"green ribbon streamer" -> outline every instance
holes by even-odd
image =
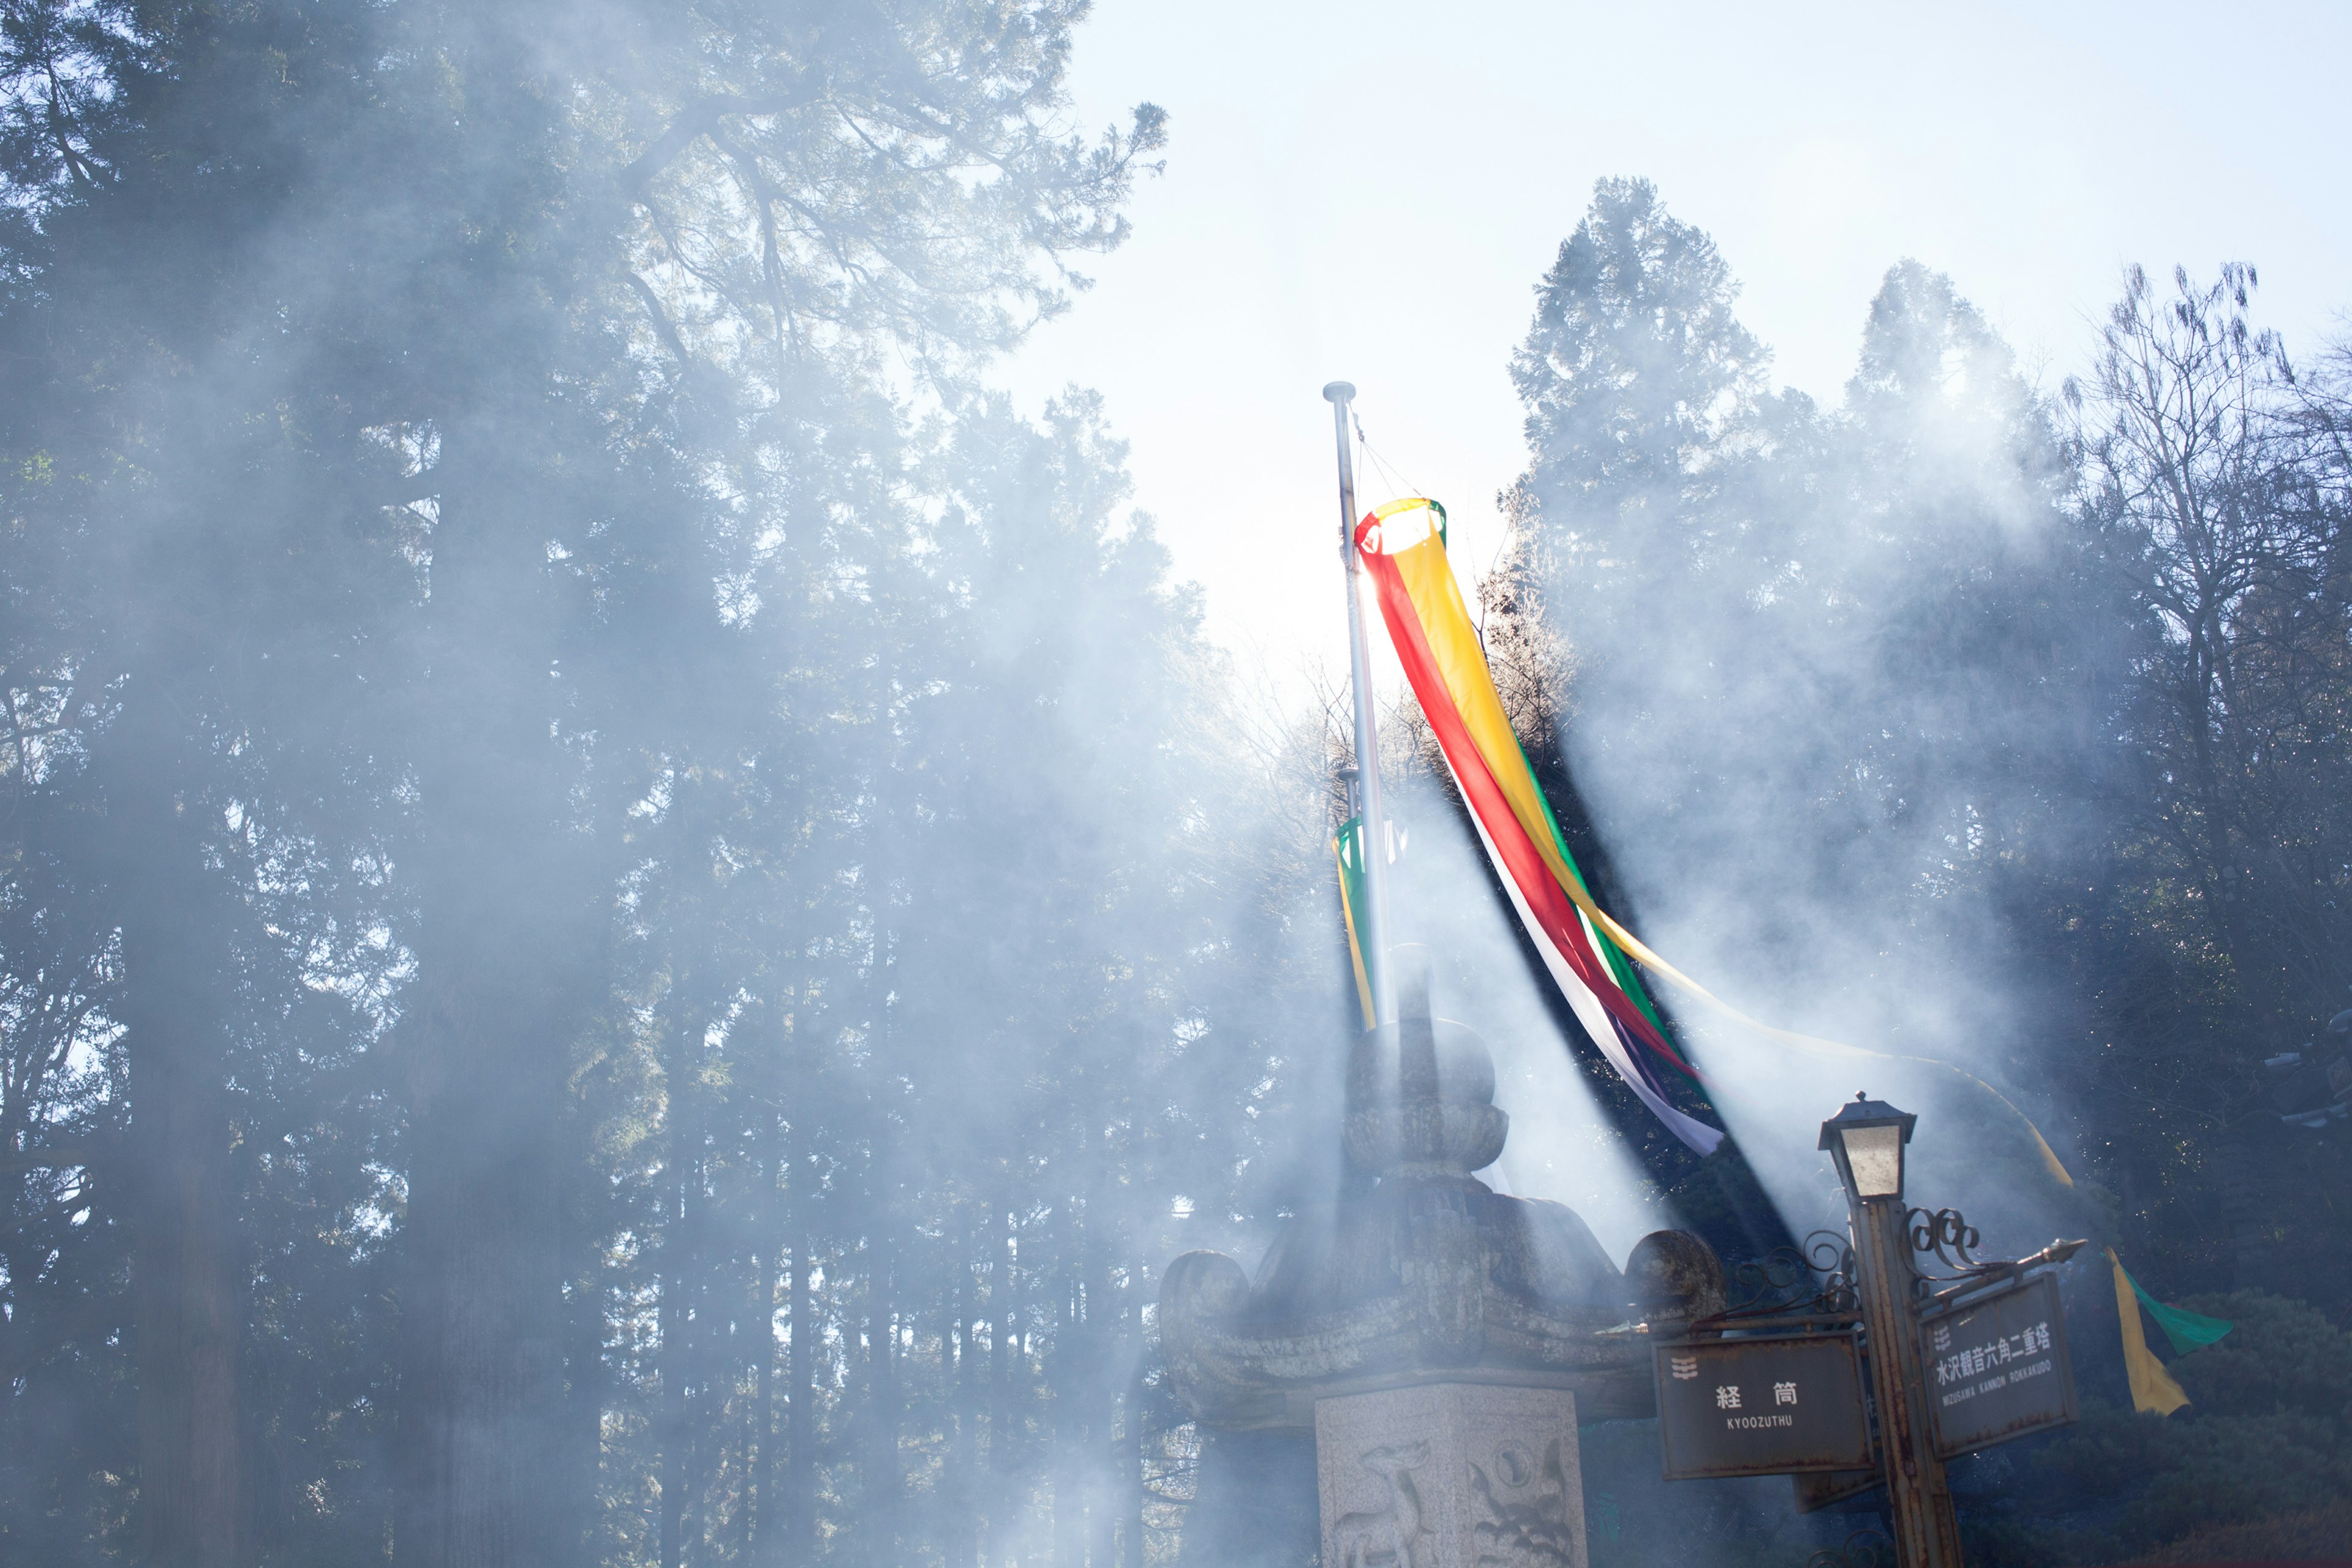
[[[2158,1325],[2178,1355],[2185,1355],[2215,1342],[2233,1330],[2234,1322],[2200,1314],[2159,1302],[2126,1271],[2125,1276],[2140,1303]]]

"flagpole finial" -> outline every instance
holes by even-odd
[[[1351,400],[1356,395],[1357,390],[1353,384],[1346,381],[1335,381],[1326,384],[1321,393],[1327,400],[1335,403]]]

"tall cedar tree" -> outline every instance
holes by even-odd
[[[902,342],[929,376],[950,377],[1059,301],[1045,258],[1114,242],[1133,154],[1158,125],[1095,146],[1049,134],[1073,7],[872,10],[765,5],[678,19],[655,7],[51,5],[9,10],[9,477],[35,554],[86,592],[31,606],[49,637],[22,651],[73,691],[98,794],[81,873],[100,882],[119,936],[131,1136],[121,1215],[136,1237],[140,1514],[147,1561],[242,1563],[251,1447],[240,1364],[244,1265],[232,1223],[236,977],[300,970],[283,931],[254,928],[250,823],[304,822],[335,865],[394,845],[399,880],[379,901],[409,976],[382,1058],[396,1061],[404,1179],[397,1364],[398,1561],[429,1565],[558,1561],[568,1529],[538,1461],[558,1440],[565,1377],[560,1193],[566,1052],[594,992],[625,801],[595,791],[600,747],[639,757],[715,648],[711,509],[704,442],[761,412],[776,425],[761,460],[811,449],[826,405],[870,400],[876,348]],[[676,356],[739,286],[764,290],[770,360],[702,399]],[[747,268],[694,249],[732,222]],[[719,159],[732,188],[683,174]]]

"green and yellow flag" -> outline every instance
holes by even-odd
[[[1334,848],[1353,975],[1366,1030],[1373,1029],[1380,1021],[1376,1015],[1376,956],[1368,953],[1362,934],[1369,930],[1370,896],[1366,836],[1360,816],[1349,817],[1336,831]]]
[[[2234,1323],[2161,1303],[2149,1295],[2125,1269],[2113,1248],[2105,1250],[2113,1268],[2126,1369],[2136,1411],[2168,1415],[2190,1402],[2179,1384],[2147,1346],[2138,1312],[2144,1307],[2164,1332],[2178,1356],[2213,1343],[2231,1331]]]

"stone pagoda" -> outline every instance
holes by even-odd
[[[1177,1258],[1163,1276],[1159,1322],[1174,1394],[1200,1423],[1220,1433],[1313,1432],[1325,1568],[1586,1568],[1577,1420],[1653,1415],[1652,1340],[1724,1307],[1724,1274],[1712,1250],[1687,1231],[1657,1232],[1639,1242],[1621,1273],[1577,1214],[1560,1204],[1499,1195],[1475,1176],[1502,1153],[1509,1120],[1494,1103],[1494,1060],[1475,1031],[1430,1013],[1426,952],[1407,946],[1392,951],[1398,1020],[1359,1037],[1349,1061],[1344,1138],[1350,1163],[1376,1180],[1361,1192],[1290,1220],[1252,1278],[1233,1258],[1201,1250]]]

